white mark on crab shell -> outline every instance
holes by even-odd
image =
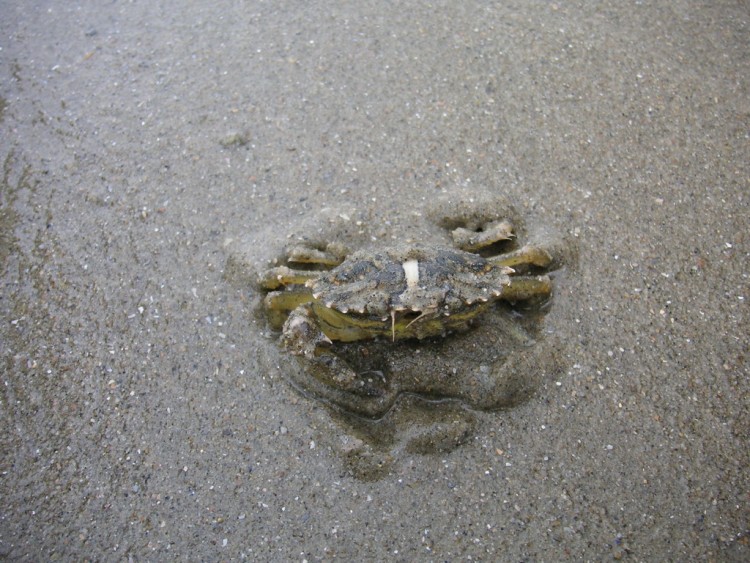
[[[403,262],[402,267],[404,271],[407,287],[411,289],[416,288],[419,281],[419,272],[418,261],[414,259]]]
[[[306,325],[308,323],[307,322],[304,318],[292,317],[289,322],[288,329],[291,331],[298,330],[302,325]]]

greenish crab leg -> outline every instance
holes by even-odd
[[[346,258],[347,250],[343,245],[336,243],[329,243],[323,250],[308,244],[298,244],[288,249],[286,253],[286,261],[290,263],[317,266],[328,268],[337,266]],[[321,268],[313,269],[297,269],[286,266],[278,266],[265,271],[259,278],[259,285],[265,289],[272,290],[291,285],[303,285],[309,280],[319,277]]]
[[[293,310],[298,306],[313,300],[310,290],[302,286],[279,291],[273,291],[268,293],[264,299],[264,305],[269,310],[285,311],[287,312]]]
[[[490,262],[496,265],[508,267],[521,266],[534,266],[542,268],[549,266],[553,262],[553,257],[548,251],[541,247],[533,245],[527,245],[513,252],[486,259]]]
[[[269,323],[274,330],[280,330],[284,324],[289,313],[295,309],[300,305],[307,303],[313,300],[311,292],[303,286],[299,286],[279,291],[272,291],[267,294],[264,299],[264,305]]]
[[[321,272],[294,269],[284,266],[278,266],[263,272],[259,279],[259,284],[265,289],[273,290],[283,286],[294,285],[304,285],[308,280],[318,278]]]
[[[501,299],[508,301],[521,301],[531,299],[537,297],[546,297],[550,295],[552,290],[552,285],[550,277],[546,275],[538,276],[519,276],[511,277],[511,283],[503,289]]]

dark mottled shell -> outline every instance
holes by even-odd
[[[462,310],[469,304],[496,299],[510,282],[504,268],[490,263],[479,255],[450,248],[416,245],[402,245],[375,251],[358,251],[337,267],[309,283],[315,298],[329,307],[345,313],[354,312],[385,317],[396,311],[432,312],[450,314]],[[415,260],[418,264],[418,280],[408,287],[403,263]]]

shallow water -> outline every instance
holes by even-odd
[[[556,560],[617,558],[748,560],[748,265],[747,206],[750,121],[748,11],[737,2],[648,4],[443,3],[402,8],[376,2],[339,7],[284,2],[237,4],[220,1],[173,9],[167,3],[6,3],[2,20],[0,114],[3,179],[0,206],[2,395],[0,553],[23,559],[316,559],[339,558]],[[255,285],[239,281],[268,266],[294,233],[318,229],[331,217],[348,217],[353,243],[376,244],[438,236],[423,215],[435,198],[460,191],[504,194],[524,217],[533,217],[567,235],[578,251],[577,266],[556,279],[554,300],[542,323],[546,341],[556,340],[554,369],[541,370],[528,397],[503,410],[487,412],[405,396],[382,423],[349,417],[296,390],[289,382],[290,363],[255,308],[260,297]],[[367,226],[369,240],[358,240],[358,223]]]

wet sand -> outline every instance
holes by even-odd
[[[376,1],[349,7],[282,2],[238,4],[218,1],[175,9],[168,3],[5,2],[1,24],[0,148],[4,165],[0,209],[0,346],[3,362],[0,398],[0,555],[20,560],[348,560],[446,561],[675,560],[743,561],[750,559],[748,325],[748,179],[750,175],[750,12],[740,3],[460,3],[421,4],[409,9]],[[298,234],[324,234],[331,220],[349,222],[350,245],[374,245],[442,236],[428,218],[431,203],[456,194],[504,195],[528,222],[539,221],[563,234],[574,257],[556,275],[553,301],[543,317],[539,342],[554,342],[544,360],[526,362],[531,393],[495,412],[403,397],[383,421],[351,418],[293,387],[289,370],[304,369],[283,352],[257,309],[261,295],[251,280]]]

